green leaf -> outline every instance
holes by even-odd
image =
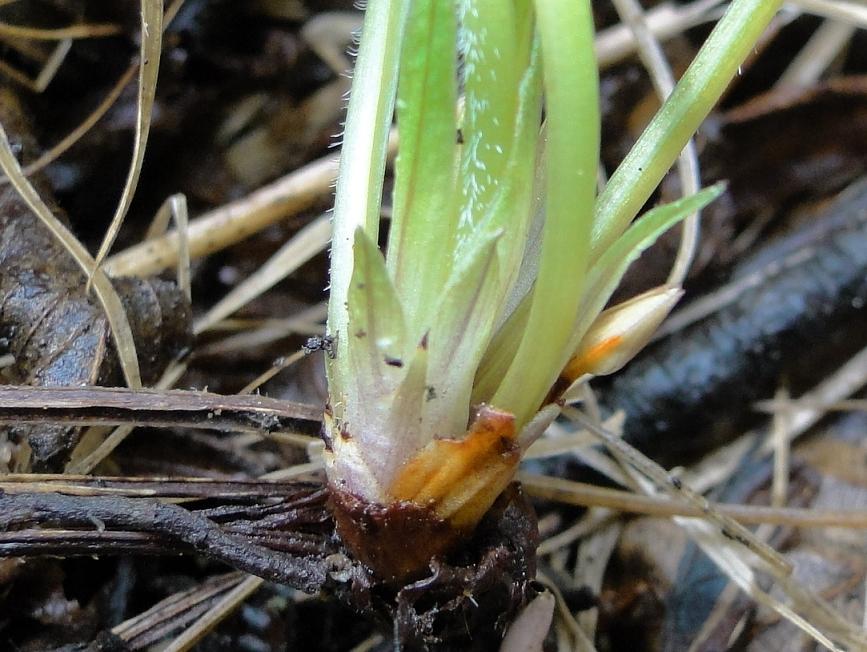
[[[513,412],[519,428],[531,418],[556,378],[568,354],[567,347],[577,315],[588,259],[599,151],[598,74],[593,47],[593,18],[589,0],[536,0],[535,5],[542,50],[546,104],[547,143],[546,150],[546,212],[539,268],[524,335],[508,371],[492,400],[493,406]]]
[[[724,192],[726,184],[718,183],[691,196],[652,209],[633,224],[616,240],[594,265],[589,275],[587,291],[582,303],[582,316],[575,328],[570,344],[570,350],[574,351],[584,334],[605,306],[631,264],[666,231],[690,215],[702,209]]]
[[[461,205],[458,237],[460,241],[470,236],[489,208],[508,162],[518,100],[518,86],[522,72],[526,66],[532,34],[532,15],[529,9],[529,0],[461,0],[460,5],[461,30],[459,37],[463,55],[464,117],[462,124],[463,144],[460,163],[460,179]]]
[[[496,318],[493,324],[494,331],[504,318],[503,311],[515,307],[508,305],[521,273],[530,274],[535,278],[536,264],[523,269],[522,260],[526,254],[527,238],[539,234],[531,232],[531,226],[537,218],[536,204],[541,191],[537,176],[539,122],[541,110],[541,69],[538,42],[531,52],[529,66],[525,72],[518,95],[519,105],[511,156],[504,177],[503,185],[499,188],[493,203],[474,234],[462,242],[455,257],[458,261],[471,253],[471,248],[482,246],[485,240],[498,231],[502,233],[497,245],[499,276],[498,298],[495,306]],[[493,352],[497,358],[492,365],[485,365],[487,382],[482,381],[481,392],[474,383],[472,390],[471,404],[489,400],[508,368],[526,322],[512,322],[515,327],[505,335],[513,337],[515,344],[507,349],[490,346],[476,358],[477,367],[481,362],[483,353],[488,360]],[[506,341],[502,332],[496,335],[501,341]],[[492,384],[488,391],[484,389],[486,384]],[[533,283],[530,278],[524,289]],[[474,376],[479,380],[478,367]]]
[[[502,232],[498,247],[499,261],[499,289],[501,296],[496,309],[499,313],[516,280],[520,267],[531,222],[534,216],[532,209],[537,188],[534,183],[537,155],[537,142],[540,130],[541,108],[541,58],[537,42],[531,51],[529,64],[521,80],[518,95],[518,106],[514,131],[507,145],[510,154],[502,179],[485,214],[472,233],[467,235],[458,245],[454,261],[459,261],[469,252],[476,249],[494,233]]]
[[[610,179],[598,201],[592,239],[593,257],[598,257],[624,230],[637,214],[723,93],[782,4],[782,0],[734,0],[718,23],[673,91]]]
[[[405,375],[392,396],[385,414],[383,432],[388,434],[388,445],[381,450],[371,452],[377,459],[374,463],[390,470],[379,475],[384,486],[390,486],[397,471],[432,439],[429,430],[424,425],[424,414],[428,393],[426,389],[429,361],[431,357],[426,346],[418,345],[410,358]]]
[[[527,294],[501,326],[497,330],[480,363],[474,383],[473,390],[472,404],[490,403],[494,394],[500,385],[509,368],[525,330],[531,302],[531,294]]]
[[[419,337],[427,327],[451,268],[451,257],[457,224],[456,169],[456,107],[457,103],[456,52],[457,18],[454,3],[440,0],[417,0],[410,9],[402,56],[396,109],[400,137],[399,154],[396,162],[393,213],[389,235],[387,263],[405,311],[408,329],[413,337]]]
[[[410,0],[376,0],[366,11],[350,96],[335,199],[331,256],[330,293],[328,308],[328,334],[339,340],[348,338],[347,295],[352,274],[353,247],[357,228],[363,229],[370,240],[377,241],[380,207],[389,133],[396,93],[400,50]],[[344,394],[346,384],[351,382],[348,357],[339,352],[326,363],[329,385],[334,394]],[[334,406],[336,419],[340,419],[340,406]]]
[[[341,356],[343,347],[347,350],[356,392],[356,400],[368,400],[391,393],[403,376],[404,357],[406,353],[404,317],[395,289],[387,272],[382,254],[360,226],[355,232],[354,257],[354,268],[349,288],[347,306],[350,328],[346,336],[346,341],[336,341],[336,353]]]
[[[437,310],[437,318],[428,338],[430,353],[427,399],[425,414],[425,428],[440,436],[456,437],[466,431],[473,381],[479,361],[490,339],[501,297],[499,290],[499,269],[498,242],[503,233],[495,233],[480,242],[475,251],[468,252],[448,282]]]

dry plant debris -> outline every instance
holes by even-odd
[[[117,357],[113,350],[109,322],[102,308],[86,291],[87,277],[64,247],[44,226],[12,185],[3,185],[0,189],[0,323],[6,349],[15,361],[4,369],[4,383],[44,386],[113,385],[119,381]],[[121,297],[137,347],[140,372],[146,382],[154,382],[166,364],[190,343],[189,306],[174,284],[157,279],[117,279],[115,286]],[[3,466],[19,471],[34,470],[60,470],[78,441],[81,432],[78,428],[55,425],[36,428],[16,423],[6,428],[2,436],[10,453]],[[9,89],[4,89],[0,121],[9,128],[18,127],[16,143],[24,160],[35,156],[35,148],[17,100]],[[42,182],[43,197],[48,198],[47,186]]]

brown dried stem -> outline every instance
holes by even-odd
[[[269,432],[283,430],[313,434],[318,433],[321,409],[310,405],[281,401],[260,396],[225,396],[204,392],[176,390],[130,390],[121,388],[0,386],[0,423],[58,423],[84,425],[108,425],[129,424],[169,427],[191,427],[222,431],[248,431]]]

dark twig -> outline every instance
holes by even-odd
[[[10,474],[0,476],[0,490],[10,493],[60,493],[72,495],[91,496],[103,495],[171,499],[196,499],[229,500],[281,498],[291,499],[293,505],[298,506],[322,503],[326,492],[322,485],[312,483],[258,480],[217,480],[209,478],[184,478],[81,476],[60,474]]]
[[[0,423],[48,423],[76,425],[115,425],[128,424],[167,427],[188,427],[222,431],[238,431],[251,430],[261,432],[289,431],[315,434],[319,432],[322,410],[314,406],[271,399],[266,397],[237,395],[225,396],[205,392],[174,390],[160,391],[94,387],[48,387],[0,386]]]
[[[95,529],[101,534],[106,530],[115,529],[158,536],[175,545],[182,544],[194,551],[269,580],[286,584],[307,592],[313,592],[321,588],[326,581],[330,570],[344,570],[350,563],[343,555],[333,553],[324,537],[320,538],[320,554],[294,555],[269,549],[251,541],[249,537],[227,533],[219,525],[200,515],[173,504],[165,504],[153,499],[97,496],[85,497],[46,493],[42,494],[0,494],[0,523],[5,530],[38,526],[59,527],[64,529],[85,528],[91,532]],[[29,535],[32,549],[47,555],[49,542],[42,550],[38,538],[26,532],[8,532],[6,541],[0,540],[0,556],[20,555]],[[117,540],[122,545],[141,546],[146,540],[132,538],[121,541],[124,536]],[[305,549],[303,536],[296,539]],[[279,543],[280,536],[271,538]],[[292,543],[284,537],[282,543]],[[82,538],[81,545],[89,543]]]

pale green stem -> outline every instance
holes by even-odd
[[[583,281],[587,268],[599,149],[598,73],[593,46],[593,18],[589,0],[536,0],[537,22],[541,40],[547,124],[546,169],[546,214],[539,267],[526,328],[516,354],[502,383],[492,399],[493,405],[513,412],[520,428],[537,409],[565,363],[582,293]]]
[[[359,226],[373,242],[377,242],[380,208],[389,128],[392,121],[397,84],[400,50],[409,4],[409,0],[375,0],[370,3],[365,16],[348,109],[335,201],[331,261],[328,333],[337,339],[337,355],[328,365],[330,383],[340,385],[348,371],[348,358],[345,349],[348,344],[346,302],[352,270],[354,233]]]

